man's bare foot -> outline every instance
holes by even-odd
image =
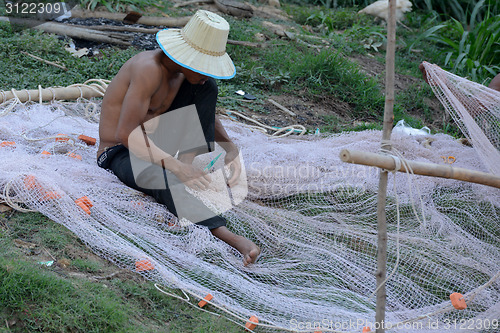
[[[260,248],[254,243],[250,240],[242,236],[237,235],[228,230],[226,227],[222,226],[211,230],[212,234],[238,250],[243,256],[243,261],[244,267],[256,261],[260,253]]]
[[[248,264],[255,263],[260,253],[260,248],[254,243],[248,239],[244,238],[246,237],[239,236],[241,239],[240,244],[236,247],[239,252],[243,255],[243,262],[244,266],[247,266]]]

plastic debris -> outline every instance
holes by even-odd
[[[235,92],[237,94],[241,96],[243,96],[244,99],[251,100],[255,100],[256,98],[256,97],[242,90],[239,90]]]
[[[426,126],[419,129],[412,128],[412,127],[406,124],[404,120],[400,120],[393,129],[393,133],[399,133],[409,135],[430,135],[431,133],[430,129]]]
[[[39,263],[39,264],[49,267],[53,265],[54,263],[54,261],[42,261],[37,263]]]

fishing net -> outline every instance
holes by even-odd
[[[490,172],[500,176],[500,92],[445,71],[438,66],[424,62],[424,66],[427,74],[428,81],[434,93],[459,127],[463,134],[471,141],[483,162],[488,168]]]
[[[89,112],[88,101],[70,104],[54,103],[48,105],[11,103],[0,108],[0,161],[0,199],[19,209],[36,210],[71,230],[94,252],[123,268],[130,269],[157,283],[160,290],[195,304],[209,293],[214,297],[203,309],[215,312],[244,326],[251,316],[258,318],[259,324],[255,331],[360,332],[364,326],[378,328],[374,321],[375,309],[377,229],[376,199],[379,169],[342,163],[338,156],[344,148],[378,152],[380,145],[381,131],[371,131],[325,135],[290,136],[276,139],[225,117],[222,121],[231,138],[240,147],[246,169],[248,196],[238,205],[223,213],[229,229],[252,240],[262,248],[262,254],[257,263],[244,267],[240,253],[214,237],[207,229],[178,219],[152,199],[123,185],[114,175],[96,166],[96,146],[89,146],[77,138],[80,134],[98,138],[97,112]],[[410,332],[463,331],[464,326],[474,333],[497,327],[500,314],[500,189],[440,178],[394,174],[389,179],[387,210],[388,234],[388,262],[386,328],[390,331]],[[445,164],[487,172],[478,149],[462,145],[453,138],[442,134],[418,136],[393,134],[393,147],[408,160]],[[461,293],[467,302],[466,310],[456,310],[449,301],[452,293]],[[202,168],[223,150],[218,146],[214,152],[198,157],[194,163]],[[195,193],[202,199],[218,197],[209,193]],[[217,211],[217,203],[212,201],[211,207]],[[214,166],[220,169],[223,158]]]

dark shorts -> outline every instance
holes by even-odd
[[[211,229],[226,225],[225,219],[213,213],[199,200],[186,191],[184,184],[171,173],[157,165],[150,165],[139,174],[134,176],[129,151],[125,146],[120,144],[106,149],[97,159],[97,164],[102,168],[110,170],[126,185],[153,197],[157,202],[165,205],[169,211],[179,218],[184,218],[197,224],[205,226]],[[209,149],[214,140],[215,112],[215,106],[217,95],[217,87],[214,80],[208,80],[203,86],[191,85],[185,80],[169,111],[189,105],[195,104]],[[161,186],[147,186],[143,184],[161,184]]]

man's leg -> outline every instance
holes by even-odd
[[[121,181],[128,186],[153,197],[158,202],[165,205],[169,211],[179,218],[184,217],[191,221],[199,221],[197,224],[205,226],[210,230],[212,234],[238,250],[243,256],[243,262],[245,266],[255,261],[261,250],[251,241],[243,237],[233,233],[225,227],[226,223],[225,219],[213,213],[200,201],[185,190],[183,184],[179,182],[175,190],[175,201],[182,202],[182,206],[175,205],[170,188],[165,175],[165,170],[158,166],[152,166],[139,175],[148,179],[141,179],[141,183],[146,183],[150,182],[155,183],[161,182],[166,184],[166,189],[151,189],[140,187],[137,184],[132,171],[128,148],[114,157],[110,164],[110,168]]]

